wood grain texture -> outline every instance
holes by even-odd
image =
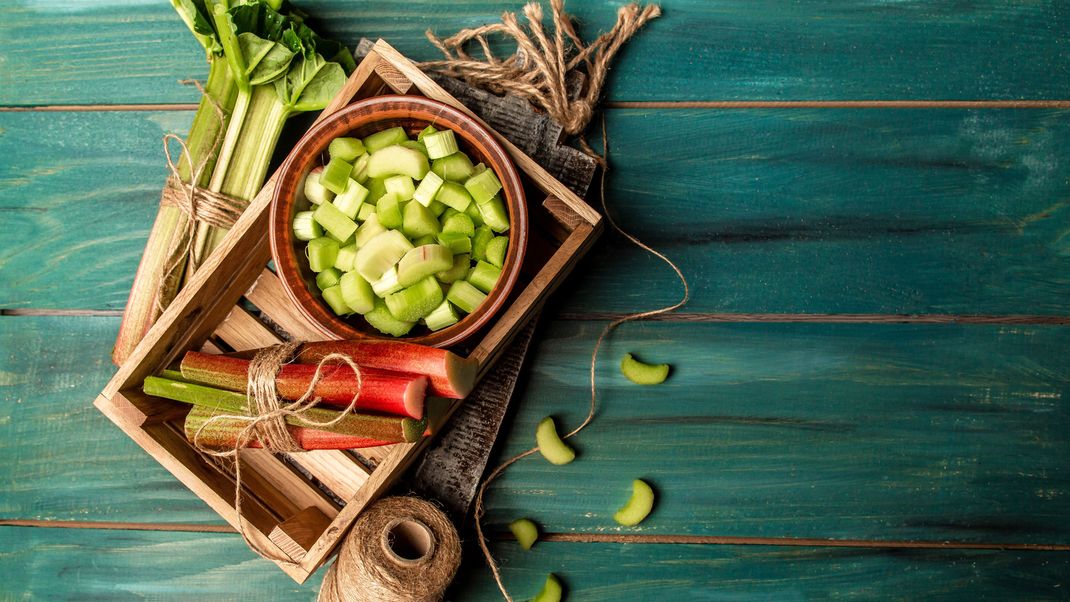
[[[1,479],[5,483],[0,498],[0,514],[3,518],[75,520],[114,520],[168,523],[222,523],[218,516],[106,420],[90,403],[114,370],[108,357],[120,320],[116,317],[0,317],[0,453]]]
[[[614,168],[608,177],[608,201],[622,224],[677,259],[693,283],[695,296],[687,312],[804,313],[1067,314],[1070,284],[1070,240],[1064,231],[1070,205],[1070,167],[1058,144],[1070,134],[1067,111],[1030,110],[934,111],[858,110],[769,110],[736,112],[616,110],[608,112]],[[11,159],[3,168],[0,232],[13,243],[0,251],[0,308],[117,309],[124,304],[164,174],[160,164],[159,137],[168,130],[184,131],[190,113],[88,113],[48,115],[0,114],[0,151]],[[636,310],[676,300],[677,292],[668,269],[611,233],[603,239],[561,297],[568,313]]]
[[[295,583],[271,563],[255,556],[237,534],[220,534],[131,531],[109,531],[0,527],[0,598],[15,600],[97,600],[106,601],[145,600],[164,601],[197,600],[259,601],[264,600],[314,600],[321,576],[315,576],[303,586]]]
[[[548,572],[556,573],[566,584],[568,600],[598,601],[637,600],[707,601],[844,599],[853,600],[917,600],[1006,599],[1065,600],[1070,553],[937,551],[843,550],[824,548],[739,547],[731,546],[568,544],[539,542],[527,553],[514,543],[501,543],[494,547],[503,563],[503,578],[518,601],[536,595]],[[488,600],[502,599],[488,571],[465,572],[450,591],[457,600]]]
[[[872,1],[847,3],[825,1],[787,4],[777,0],[661,0],[664,14],[624,48],[609,83],[608,96],[615,100],[894,99],[980,99],[1065,98],[1070,77],[1070,51],[1062,41],[1070,25],[1070,7],[1059,0],[1013,3],[997,0],[949,3],[938,0],[892,3]],[[59,4],[47,1],[8,3],[0,8],[0,31],[6,39],[22,41],[8,49],[0,76],[0,105],[23,105],[89,103],[172,103],[193,101],[196,91],[177,83],[179,79],[205,77],[203,52],[167,3],[81,2]],[[354,46],[361,37],[382,37],[416,61],[441,58],[422,34],[431,25],[441,35],[497,21],[503,9],[520,10],[521,4],[489,0],[389,2],[382,0],[354,4],[345,0],[310,0],[299,4],[320,20],[325,31]],[[592,38],[612,24],[620,0],[608,3],[574,0],[567,7],[579,18],[585,38]]]
[[[623,533],[999,542],[1070,543],[1070,468],[1070,417],[1065,400],[1070,392],[1070,361],[1061,350],[1070,331],[1064,326],[745,324],[738,325],[653,323],[624,326],[605,348],[599,364],[600,409],[593,425],[573,440],[580,458],[571,464],[556,468],[537,456],[519,463],[492,486],[487,522],[497,528],[520,516],[528,516],[552,532]],[[556,323],[547,330],[534,351],[532,372],[502,452],[502,458],[531,447],[537,421],[552,414],[564,430],[577,425],[587,410],[587,360],[601,323]],[[615,525],[611,514],[627,500],[632,478],[648,478],[660,496],[653,515],[636,530]],[[633,385],[619,373],[618,362],[627,351],[644,361],[672,363],[670,380],[656,388]]]

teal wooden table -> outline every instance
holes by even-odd
[[[1070,4],[1059,0],[901,0],[662,0],[665,13],[625,49],[609,83],[606,115],[614,155],[607,196],[623,224],[677,260],[694,285],[694,300],[682,314],[619,329],[598,367],[603,389],[597,422],[576,441],[581,460],[560,469],[534,459],[518,465],[492,488],[488,521],[506,580],[519,598],[534,595],[548,571],[562,575],[574,600],[967,599],[1070,598],[1070,120],[1070,56]],[[321,577],[301,587],[251,552],[212,512],[90,406],[113,369],[107,358],[164,177],[160,135],[187,129],[196,92],[177,81],[206,75],[200,51],[166,2],[155,0],[5,0],[0,3],[0,241],[0,600],[312,600]],[[529,447],[537,419],[549,414],[574,425],[586,409],[586,358],[605,319],[675,301],[678,287],[662,264],[607,234],[546,317],[502,447],[505,455]],[[343,40],[382,36],[414,59],[436,56],[421,34],[430,25],[441,33],[488,22],[518,3],[312,0],[303,3]],[[610,519],[634,477],[648,478],[661,493],[656,511],[639,529],[618,529]],[[614,365],[627,350],[675,364],[672,379],[657,389],[625,384]],[[483,564],[470,559],[456,583],[454,600],[494,600],[498,594]],[[520,515],[538,520],[548,535],[528,554],[500,535],[506,522]],[[619,1],[569,2],[589,34],[608,27]]]

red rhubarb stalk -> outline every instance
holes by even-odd
[[[360,393],[355,408],[359,410],[422,418],[428,380],[426,376],[386,371],[365,366],[358,361],[362,375]],[[180,366],[182,377],[188,380],[232,391],[243,392],[247,390],[247,380],[250,361],[242,359],[189,351],[184,357]],[[343,407],[348,406],[357,390],[357,379],[352,369],[346,364],[332,364],[324,366],[314,391],[323,403]],[[283,365],[276,378],[276,389],[281,397],[290,400],[297,400],[307,391],[316,371],[316,365],[292,363]]]
[[[191,444],[197,436],[197,443],[205,447],[219,449],[233,449],[238,443],[239,436],[249,423],[234,419],[217,418],[208,424],[209,419],[217,414],[208,407],[194,406],[187,416],[185,424],[185,433]],[[300,448],[306,451],[319,450],[340,450],[373,447],[392,444],[387,442],[370,438],[340,434],[311,428],[287,425],[287,429]],[[259,448],[263,445],[255,438],[246,442],[245,447]]]
[[[429,393],[436,396],[457,399],[464,398],[473,388],[478,367],[477,361],[463,358],[447,350],[409,343],[388,341],[326,341],[303,343],[297,354],[297,362],[315,364],[330,353],[340,353],[350,356],[359,366],[425,375],[430,379]]]

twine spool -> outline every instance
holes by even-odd
[[[392,497],[382,499],[364,511],[343,543],[337,559],[326,574],[318,598],[319,602],[438,602],[459,568],[461,556],[460,540],[457,531],[443,512],[429,502],[413,497]]]

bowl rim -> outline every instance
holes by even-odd
[[[320,334],[332,338],[395,340],[438,347],[447,347],[462,342],[483,328],[503,307],[518,280],[526,250],[528,235],[527,207],[524,186],[516,166],[493,132],[478,119],[448,104],[422,96],[390,94],[370,97],[352,103],[314,124],[296,143],[281,167],[271,202],[269,228],[270,247],[277,274],[290,301],[295,304],[302,315]],[[506,207],[510,215],[509,248],[499,281],[483,303],[473,312],[449,327],[417,336],[392,337],[377,331],[369,325],[361,329],[327,310],[323,301],[309,289],[301,273],[295,239],[289,225],[296,207],[297,187],[304,172],[312,166],[334,138],[381,120],[398,119],[397,115],[376,117],[375,112],[380,104],[384,110],[413,110],[432,114],[415,118],[433,123],[440,118],[449,119],[463,127],[451,129],[470,146],[475,146],[488,156],[488,166],[501,178]],[[290,188],[285,225],[279,223],[284,191]],[[358,123],[341,126],[352,114],[367,112],[372,111]],[[288,266],[295,264],[297,268],[292,274]],[[308,302],[317,304],[316,311],[309,307]]]

